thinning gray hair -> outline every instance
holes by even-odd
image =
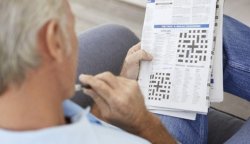
[[[66,27],[66,12],[65,7],[64,0],[0,0],[0,95],[5,92],[10,83],[21,84],[25,80],[27,71],[31,69],[37,68],[41,63],[41,59],[37,49],[37,38],[39,30],[49,21],[53,19],[57,19],[63,28],[65,33]]]

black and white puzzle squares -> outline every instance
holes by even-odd
[[[192,30],[187,30],[183,32],[180,32],[177,50],[177,54],[178,58],[177,59],[179,64],[185,64],[183,63],[194,64],[198,64],[207,60],[208,46],[208,33],[206,29],[194,29]]]
[[[151,100],[155,101],[168,100],[170,97],[171,86],[170,73],[160,73],[158,72],[151,75],[150,76],[149,88],[148,93],[148,99]]]

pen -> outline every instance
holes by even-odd
[[[91,89],[91,86],[90,85],[82,84],[76,84],[75,87],[75,92],[77,92],[83,90],[84,88],[87,89]]]

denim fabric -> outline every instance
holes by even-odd
[[[250,28],[247,26],[228,16],[224,16],[223,43],[224,54],[223,58],[224,66],[224,89],[225,91],[241,97],[249,101],[250,99]],[[178,140],[184,144],[203,144],[207,143],[208,126],[207,123],[207,116],[202,115],[198,115],[196,121],[192,121],[165,116],[159,115],[162,122],[171,134]],[[246,135],[247,131],[247,128],[243,126],[242,130],[239,131],[240,135],[245,137],[244,141],[240,141],[241,137],[235,136],[227,143],[233,143],[237,141],[239,143],[246,143],[246,138],[250,144],[250,136]],[[250,124],[247,124],[248,128]],[[250,130],[249,128],[248,134]]]
[[[249,101],[250,101],[250,28],[247,26],[230,17],[226,16],[224,18],[224,40],[223,38],[224,44],[224,87],[225,91],[231,93]],[[227,144],[246,144],[250,143],[250,120],[248,120],[236,134],[225,143]]]
[[[206,115],[197,115],[197,117],[195,121],[182,119],[178,118],[170,117],[171,116],[158,115],[161,120],[163,124],[171,135],[177,140],[183,144],[205,144],[207,143],[208,131],[208,120]]]
[[[238,96],[245,99],[249,101],[250,99],[250,28],[247,26],[228,16],[224,16],[224,39],[223,37],[224,49],[224,89],[225,91]]]
[[[250,101],[250,73],[250,57],[247,56],[250,55],[250,36],[250,31],[248,27],[231,18],[227,16],[224,16],[224,58],[224,87],[225,91],[242,97]],[[108,50],[110,51],[117,50],[117,54],[122,53],[125,57],[126,53],[121,49],[115,49],[118,47],[125,47],[127,51],[130,46],[126,46],[126,44],[136,43],[138,40],[133,36],[129,30],[125,29],[121,31],[120,28],[116,28],[112,25],[105,27],[105,30],[96,29],[80,36],[80,44],[81,50],[86,50],[80,54],[87,54],[81,56],[79,63],[83,64],[84,62],[84,67],[90,67],[92,70],[87,70],[80,67],[79,73],[90,73],[94,74],[103,71],[98,69],[100,64],[106,69],[111,67],[111,71],[113,71],[112,67],[118,70],[122,63],[116,63],[116,65],[108,66],[110,59],[107,59],[107,63],[103,63],[103,59],[109,58],[111,55],[105,56],[99,56],[99,49],[94,50],[100,45],[105,49],[111,47],[112,50]],[[202,115],[198,115],[196,121],[187,120],[166,116],[159,115],[162,122],[169,132],[179,141],[184,144],[203,144],[207,143],[208,127],[207,120],[207,116]],[[97,56],[96,58],[100,59],[101,63],[96,63],[97,59],[93,59],[93,53],[89,53],[95,50]],[[119,39],[122,40],[122,46],[118,45],[119,46],[114,45]],[[126,42],[132,39],[130,38],[133,37],[133,42]],[[111,33],[111,36],[107,36],[107,33]],[[79,96],[79,97],[84,99],[87,97]],[[93,43],[93,39],[98,40]],[[82,103],[78,99],[78,103]],[[111,38],[115,40],[110,41]],[[97,43],[101,41],[101,43]],[[95,62],[94,64],[91,62]]]

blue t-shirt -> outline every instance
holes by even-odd
[[[0,128],[0,143],[3,144],[148,144],[150,143],[146,140],[136,136],[128,133],[118,128],[108,124],[100,120],[95,117],[90,113],[89,109],[83,109],[79,106],[68,100],[63,103],[64,108],[65,116],[70,118],[72,123],[67,125],[60,126],[54,127],[33,131],[18,132],[5,130]]]

